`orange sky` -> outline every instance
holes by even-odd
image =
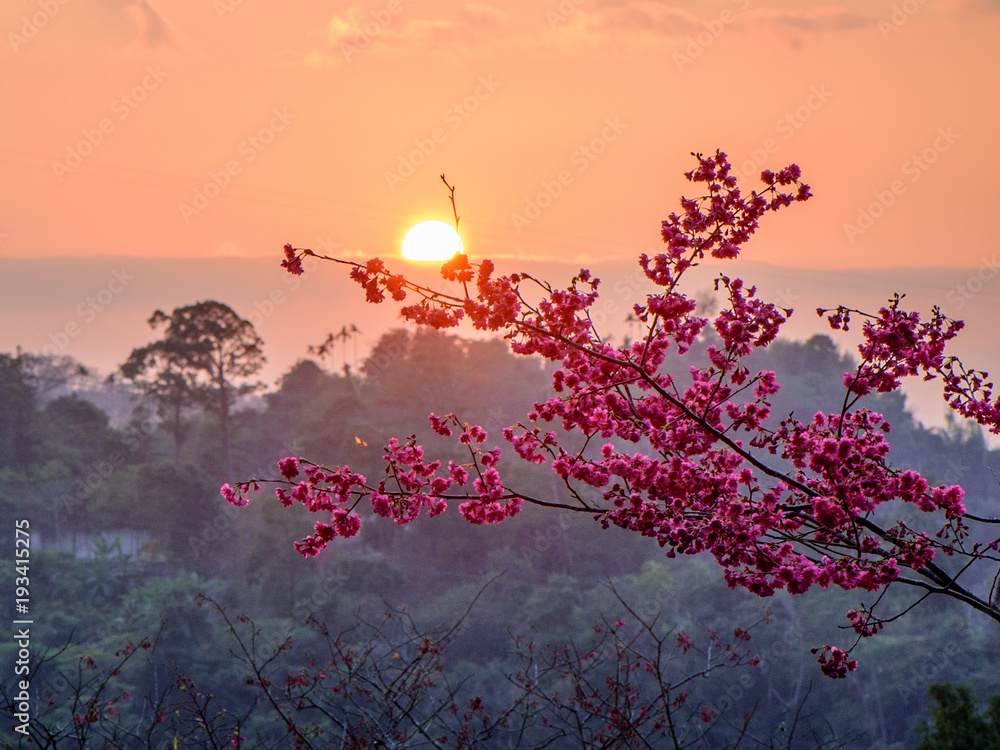
[[[466,245],[472,254],[577,260],[632,257],[658,242],[659,221],[676,207],[693,151],[726,150],[747,172],[798,162],[817,197],[768,222],[752,249],[756,260],[801,267],[978,266],[985,252],[995,249],[993,207],[1000,126],[1000,5],[994,0],[853,1],[832,5],[750,0],[672,3],[649,0],[507,0],[502,4],[398,0],[278,3],[174,0],[15,0],[0,8],[0,73],[5,113],[0,124],[0,255],[10,257],[115,255],[192,256],[277,254],[285,241],[313,246],[324,236],[343,253],[389,255],[416,218],[450,218],[441,172],[456,186]],[[558,195],[532,220],[526,207],[546,186]],[[195,193],[212,194],[198,209]]]
[[[969,323],[965,348],[981,369],[1000,369],[993,311],[1000,302],[994,175],[1000,165],[1000,3],[996,0],[854,0],[822,6],[783,0],[563,0],[460,3],[429,0],[267,3],[256,0],[7,0],[0,8],[0,351],[53,347],[107,373],[154,336],[144,322],[153,311],[216,298],[254,320],[267,344],[270,383],[328,331],[359,322],[361,357],[393,320],[394,310],[369,310],[338,268],[328,266],[266,316],[259,312],[275,289],[288,291],[278,263],[285,241],[346,257],[396,256],[405,231],[420,218],[452,219],[441,172],[456,186],[463,238],[470,255],[519,262],[604,264],[607,292],[636,273],[629,260],[659,247],[659,226],[690,185],[681,176],[694,165],[690,152],[723,149],[746,176],[797,162],[816,197],[765,219],[745,258],[809,272],[760,282],[796,305],[795,336],[821,328],[809,310],[849,300],[875,311],[906,277],[901,269],[927,269],[914,283],[923,314],[934,303]],[[922,408],[932,422],[941,419],[941,402],[929,399]],[[176,259],[170,266],[138,265],[133,256]],[[109,304],[94,316],[86,301],[103,293]],[[237,267],[238,257],[273,259],[273,263]],[[113,278],[123,271],[138,277],[123,288]],[[187,277],[179,258],[199,258]],[[37,268],[15,259],[54,259]],[[976,298],[957,294],[972,279]]]

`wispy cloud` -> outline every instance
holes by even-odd
[[[864,14],[839,5],[821,5],[808,8],[781,10],[751,7],[741,11],[747,0],[712,5],[710,11],[702,4],[692,7],[655,0],[606,0],[597,7],[581,6],[574,11],[554,36],[548,25],[538,23],[538,12],[530,14],[531,22],[525,23],[526,17],[515,17],[513,9],[480,3],[466,3],[445,17],[414,17],[409,5],[404,4],[401,12],[379,23],[371,11],[355,5],[333,17],[327,24],[327,47],[302,53],[278,55],[282,65],[323,67],[344,65],[357,51],[401,51],[425,53],[478,52],[491,45],[514,45],[522,49],[582,47],[621,42],[623,36],[650,40],[682,38],[704,31],[706,23],[726,10],[729,16],[726,25],[751,31],[769,31],[781,36],[846,32],[871,25],[872,19]]]
[[[467,3],[458,8],[452,17],[440,18],[412,17],[409,6],[405,4],[399,14],[383,15],[379,18],[355,5],[333,17],[327,24],[327,48],[311,50],[304,55],[278,55],[283,65],[316,67],[339,66],[350,60],[354,53],[371,50],[391,51],[440,52],[479,49],[484,45],[514,33],[510,16],[504,11],[489,5],[478,3]]]
[[[724,12],[727,16],[727,25],[748,30],[769,30],[783,35],[789,32],[834,33],[849,31],[870,25],[870,17],[842,6],[825,5],[799,9],[787,10],[748,7],[741,11],[738,3],[714,8],[712,12],[702,11],[696,12],[676,4],[670,5],[654,0],[625,0],[591,10],[581,9],[588,35],[620,35],[622,31],[657,37],[681,37],[704,30],[706,21],[719,17]]]
[[[850,10],[841,6],[816,6],[810,9],[783,11],[764,9],[755,9],[749,10],[741,16],[748,25],[769,27],[776,31],[789,30],[819,33],[833,33],[844,32],[870,26],[871,22],[870,16]]]
[[[584,25],[591,34],[600,34],[605,32],[616,33],[622,31],[629,31],[657,36],[682,36],[701,29],[701,17],[679,6],[670,6],[648,0],[633,0],[622,5],[604,8],[593,11],[584,11]]]

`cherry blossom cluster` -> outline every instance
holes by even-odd
[[[656,540],[669,556],[710,552],[723,568],[726,583],[768,597],[781,588],[796,595],[817,586],[876,593],[899,580],[956,598],[1000,621],[994,605],[966,589],[934,562],[937,552],[996,560],[997,543],[964,546],[968,530],[964,495],[960,486],[932,486],[916,472],[890,466],[887,421],[857,403],[867,393],[891,393],[909,376],[942,377],[946,401],[960,413],[1000,433],[1000,406],[985,375],[945,356],[945,346],[963,326],[934,310],[929,322],[903,309],[898,295],[875,316],[847,308],[821,309],[834,329],[847,331],[852,313],[864,317],[861,365],[844,375],[845,399],[840,413],[816,413],[808,423],[788,418],[773,426],[769,399],[781,388],[773,371],[750,372],[746,357],[773,342],[792,311],[758,298],[756,288],[721,273],[715,284],[726,302],[712,320],[696,315],[696,303],[678,287],[685,272],[707,257],[732,261],[755,232],[763,215],[812,196],[796,165],[761,173],[761,191],[741,192],[725,154],[717,151],[684,176],[706,192],[701,197],[681,199],[681,210],[661,223],[665,252],[638,260],[644,274],[658,288],[633,305],[644,335],[617,348],[604,340],[588,313],[599,297],[600,280],[583,268],[563,290],[523,273],[497,276],[490,260],[473,263],[461,252],[442,265],[442,278],[461,292],[444,293],[411,282],[376,258],[363,263],[328,258],[347,265],[370,303],[411,300],[400,311],[411,322],[436,328],[451,328],[468,318],[476,329],[503,334],[516,354],[537,356],[558,364],[552,378],[553,395],[501,433],[520,461],[548,465],[569,491],[570,502],[530,497],[504,485],[500,469],[501,447],[485,450],[486,431],[453,415],[429,417],[433,431],[469,449],[467,464],[427,459],[415,436],[385,446],[386,478],[373,486],[346,466],[332,470],[290,457],[281,460],[278,499],[284,506],[297,502],[331,517],[295,546],[303,555],[315,555],[335,537],[355,536],[361,526],[356,504],[366,497],[376,514],[402,524],[443,512],[449,500],[460,500],[459,511],[473,524],[502,522],[528,503],[591,513],[605,528],[614,525]],[[927,514],[943,513],[944,524],[935,536],[900,522],[888,528],[876,521],[894,503],[908,504]],[[710,323],[717,337],[704,347],[708,364],[680,374],[663,366],[672,349],[682,355],[698,344]],[[857,667],[847,651],[824,645],[817,660],[826,674],[840,678]],[[886,621],[864,606],[847,614],[859,638],[877,633]],[[283,265],[291,274],[301,273],[301,258],[314,252],[286,245]],[[221,490],[228,502],[244,505],[251,482]]]
[[[350,538],[359,534],[362,523],[357,507],[359,501],[368,497],[375,514],[401,525],[413,522],[424,509],[431,518],[447,510],[447,499],[465,499],[458,509],[471,524],[498,523],[517,514],[522,507],[524,498],[503,487],[497,467],[501,454],[499,446],[487,451],[478,447],[489,438],[482,426],[460,422],[453,413],[441,418],[432,413],[428,416],[433,430],[443,436],[453,436],[452,424],[459,429],[458,442],[468,448],[472,462],[462,465],[450,459],[446,467],[439,461],[425,461],[423,449],[412,434],[404,443],[391,437],[382,458],[387,464],[386,477],[373,487],[369,485],[365,476],[352,472],[347,465],[332,470],[297,457],[285,457],[277,463],[282,478],[274,491],[279,502],[284,508],[300,503],[312,513],[330,514],[329,521],[315,521],[313,533],[295,543],[295,549],[305,557],[317,556],[335,537]],[[259,489],[260,482],[252,480],[233,487],[227,483],[219,491],[227,502],[239,506],[248,505],[248,492]],[[455,488],[472,488],[456,495]]]
[[[937,307],[933,308],[930,321],[922,323],[918,313],[900,310],[901,296],[896,294],[876,317],[842,306],[832,311],[818,307],[817,314],[826,316],[833,330],[848,330],[851,313],[860,314],[867,318],[863,327],[864,343],[858,348],[863,361],[855,373],[844,373],[844,384],[853,394],[864,395],[872,391],[889,393],[901,385],[899,378],[924,372],[924,381],[941,377],[944,384],[944,397],[949,406],[962,416],[973,419],[994,434],[1000,434],[1000,397],[993,397],[993,384],[986,373],[965,367],[956,357],[944,355],[945,346],[964,326],[963,322],[946,318]]]
[[[811,649],[813,654],[820,653],[818,661],[821,666],[822,672],[828,676],[835,678],[845,678],[848,672],[856,670],[858,665],[857,661],[849,658],[849,654],[840,648],[833,646],[826,646],[816,649]]]

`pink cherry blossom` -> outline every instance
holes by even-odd
[[[279,461],[278,500],[285,505],[300,503],[324,517],[295,548],[313,557],[335,539],[359,533],[358,503],[367,499],[376,514],[400,524],[443,513],[451,501],[471,524],[501,523],[530,504],[588,512],[604,527],[616,526],[653,539],[668,555],[709,553],[717,560],[727,584],[766,597],[781,589],[797,595],[818,585],[874,594],[899,583],[950,596],[1000,622],[1000,611],[934,562],[938,553],[997,563],[998,540],[968,544],[970,518],[960,486],[933,486],[917,472],[892,466],[885,417],[858,404],[865,394],[897,391],[905,377],[940,378],[946,403],[959,414],[1000,435],[1000,404],[985,373],[967,368],[944,351],[963,326],[934,309],[927,320],[903,308],[898,294],[874,315],[849,308],[819,309],[834,330],[848,330],[852,316],[863,320],[859,366],[843,376],[845,395],[841,410],[772,424],[770,398],[781,388],[774,371],[753,371],[747,357],[772,343],[793,311],[762,299],[753,285],[721,273],[715,283],[726,302],[712,320],[696,315],[696,303],[681,287],[685,272],[707,256],[736,261],[764,215],[812,197],[797,165],[762,173],[760,191],[742,192],[724,152],[715,152],[685,176],[704,193],[687,199],[661,225],[663,253],[639,256],[640,269],[659,289],[637,301],[632,309],[645,334],[617,348],[596,332],[590,312],[599,298],[600,280],[584,268],[562,289],[522,273],[497,276],[493,262],[457,255],[442,266],[442,278],[460,291],[442,292],[411,282],[376,258],[364,263],[327,258],[347,266],[369,303],[410,300],[400,311],[411,322],[436,328],[452,328],[467,319],[474,329],[502,335],[516,354],[551,360],[553,394],[499,434],[512,451],[490,445],[488,431],[453,414],[429,416],[431,431],[463,447],[463,462],[428,460],[416,435],[388,441],[384,452],[385,476],[375,483],[343,466],[332,469],[292,456]],[[549,466],[573,500],[562,502],[525,493],[503,481],[511,460]],[[689,353],[710,324],[718,343],[705,345],[706,366],[690,366],[686,374],[663,369],[669,352]],[[825,645],[815,651],[823,673],[839,679],[858,667],[849,650]],[[892,617],[875,613],[876,599],[847,614],[858,637],[875,636]],[[942,523],[936,534],[885,521],[903,503]],[[253,481],[221,489],[227,501],[241,506]],[[286,246],[284,267],[301,274],[301,257],[315,253]],[[584,486],[598,489],[600,500],[585,500]]]

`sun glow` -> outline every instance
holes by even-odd
[[[411,228],[404,238],[402,245],[402,254],[404,258],[416,261],[441,261],[449,259],[459,252],[463,252],[463,244],[455,228],[441,221],[435,220],[429,220],[420,223]]]

